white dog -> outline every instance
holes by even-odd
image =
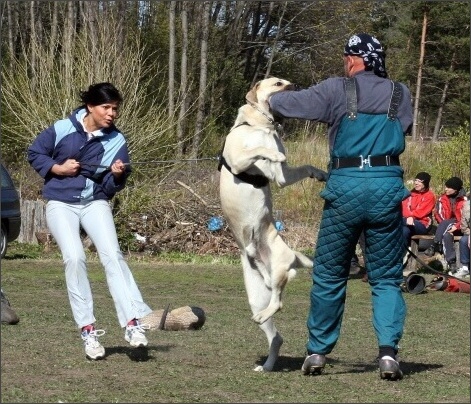
[[[284,147],[280,135],[281,125],[277,123],[269,110],[268,97],[275,92],[296,89],[289,81],[276,78],[269,78],[260,81],[250,90],[246,97],[247,103],[240,108],[235,123],[226,138],[220,161],[220,197],[222,210],[240,250],[246,291],[254,320],[266,334],[269,346],[269,354],[263,366],[256,366],[255,371],[271,371],[278,357],[283,340],[276,328],[272,316],[282,308],[282,292],[288,281],[296,275],[296,268],[312,268],[312,260],[304,255],[289,248],[277,231],[272,213],[272,201],[269,181],[275,182],[279,187],[287,186],[308,177],[326,181],[326,173],[310,165],[291,167],[287,165]]]

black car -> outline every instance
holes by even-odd
[[[18,193],[10,176],[3,164],[1,164],[1,230],[0,247],[1,259],[5,256],[8,242],[12,242],[18,238],[20,232],[21,220],[20,202]]]

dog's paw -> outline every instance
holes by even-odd
[[[267,159],[273,162],[282,162],[286,161],[286,156],[282,153],[274,150],[270,150],[265,157]]]
[[[311,166],[310,171],[311,171],[310,176],[310,178],[315,178],[319,181],[323,182],[327,181],[328,175],[328,173],[324,171]]]
[[[269,305],[268,307],[252,316],[252,320],[260,325],[267,321],[270,318],[277,312],[281,309],[282,305],[281,303],[277,305]]]

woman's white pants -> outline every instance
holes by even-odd
[[[101,262],[105,270],[108,287],[114,302],[120,327],[125,327],[130,320],[143,317],[152,311],[143,299],[131,272],[124,258],[119,245],[110,204],[104,200],[98,200],[86,203],[71,204],[55,201],[49,201],[46,206],[46,220],[50,231],[61,251],[65,268],[65,275],[69,300],[74,318],[79,328],[95,323],[92,294],[87,273],[86,257],[80,234],[80,226],[87,233],[95,246]]]

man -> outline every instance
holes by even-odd
[[[325,200],[314,259],[313,284],[311,291],[311,306],[307,321],[308,333],[307,356],[302,367],[304,374],[322,373],[326,362],[326,355],[332,351],[339,337],[345,302],[350,261],[361,233],[365,235],[365,258],[368,281],[372,290],[373,324],[378,340],[380,378],[397,381],[403,377],[396,357],[406,315],[406,308],[400,286],[403,280],[402,261],[405,250],[405,243],[402,231],[401,201],[410,194],[403,184],[403,171],[399,163],[399,156],[405,149],[404,134],[410,131],[413,119],[409,91],[405,85],[388,80],[385,65],[385,53],[379,41],[369,34],[362,33],[349,38],[344,50],[344,62],[346,78],[329,78],[305,90],[281,92],[270,97],[269,103],[273,113],[288,118],[298,118],[328,123],[330,148],[329,179],[320,195]]]

